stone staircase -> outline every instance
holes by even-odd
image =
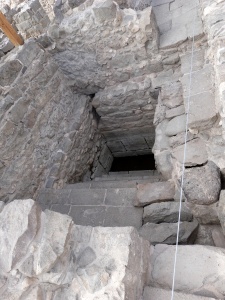
[[[133,226],[138,230],[141,236],[148,240],[154,245],[159,243],[174,244],[176,240],[177,224],[179,207],[179,203],[174,201],[174,194],[175,192],[173,183],[164,180],[158,172],[154,170],[149,170],[145,171],[117,172],[111,172],[107,175],[103,175],[91,181],[67,185],[61,190],[48,189],[42,190],[38,197],[38,201],[41,205],[43,209],[48,209],[71,216],[75,224],[85,226],[120,227]],[[179,242],[183,244],[193,243],[196,236],[198,225],[198,221],[192,221],[193,217],[190,211],[184,206],[182,209]]]
[[[179,208],[179,202],[174,201],[175,188],[172,182],[166,181],[155,171],[137,171],[133,172],[111,172],[88,182],[83,182],[66,185],[62,190],[45,189],[39,194],[38,201],[42,207],[71,216],[77,229],[99,235],[101,231],[110,230],[110,235],[116,229],[118,236],[127,230],[133,230],[131,226],[135,227],[138,231],[139,235],[132,233],[129,251],[134,255],[140,252],[143,262],[136,261],[137,265],[133,265],[132,277],[136,271],[141,274],[142,270],[140,266],[149,266],[151,271],[145,279],[143,295],[135,296],[136,291],[132,291],[128,299],[137,300],[166,300],[171,298],[173,266]],[[198,222],[194,220],[191,212],[185,205],[182,205],[179,244],[177,272],[174,300],[206,300],[225,299],[221,296],[225,293],[224,286],[224,262],[225,250],[219,248],[196,245],[188,245],[194,243],[198,228]],[[218,273],[222,275],[217,280],[216,289],[214,285],[214,279]],[[145,248],[145,240],[150,241],[151,245],[149,249]],[[85,249],[89,249],[90,245],[85,243]],[[192,268],[196,264],[194,275]],[[84,225],[81,230],[78,225]],[[124,235],[126,241],[129,237]],[[130,249],[135,245],[135,250]],[[139,238],[144,236],[144,240]],[[101,246],[96,253],[101,250]],[[131,286],[127,289],[131,291]]]
[[[121,172],[111,172],[107,175],[103,175],[102,177],[97,177],[92,181],[69,184],[60,190],[48,189],[42,190],[38,197],[38,201],[41,205],[43,209],[48,209],[70,215],[73,219],[75,224],[87,226],[121,227],[128,226],[132,226],[138,229],[142,226],[143,207],[136,207],[132,204],[135,202],[137,193],[137,185],[140,184],[151,183],[163,181],[162,177],[158,173],[157,171],[150,170],[148,171]]]

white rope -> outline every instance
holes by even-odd
[[[175,279],[176,275],[177,256],[178,250],[179,237],[180,227],[181,212],[182,206],[183,186],[184,180],[185,167],[186,155],[187,144],[188,126],[189,120],[190,100],[191,95],[192,77],[193,66],[194,48],[194,44],[195,40],[194,35],[195,23],[195,19],[194,17],[193,25],[192,36],[193,34],[192,43],[191,57],[190,70],[189,89],[187,101],[186,123],[185,132],[184,152],[183,153],[182,173],[181,182],[180,193],[180,197],[179,201],[180,205],[179,206],[178,225],[177,229],[176,246],[174,262],[173,275],[172,289],[171,300],[175,299],[174,298]]]

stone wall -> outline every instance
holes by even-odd
[[[25,45],[14,50],[5,58],[1,60],[0,69],[1,76],[0,83],[0,176],[0,197],[6,201],[19,196],[33,196],[39,187],[57,187],[68,181],[80,181],[92,164],[96,154],[100,136],[96,132],[97,124],[92,114],[90,106],[90,97],[75,93],[68,84],[66,80],[47,52],[33,40],[29,40]]]
[[[66,1],[57,6],[57,12],[61,23],[50,28],[48,32],[56,45],[53,51],[49,49],[60,68],[71,80],[78,91],[94,95],[92,103],[100,117],[99,130],[104,136],[113,155],[118,156],[138,155],[151,153],[155,138],[155,131],[153,123],[160,88],[167,84],[167,101],[173,101],[174,94],[169,94],[169,82],[178,89],[177,93],[183,89],[179,79],[182,75],[180,67],[180,57],[185,51],[189,51],[186,41],[193,36],[190,20],[194,15],[196,25],[194,34],[196,38],[202,38],[203,30],[199,4],[197,0],[188,5],[183,1],[173,1],[128,2],[118,2],[119,6],[109,1],[87,1],[83,3],[76,1]],[[65,8],[67,4],[70,8],[67,12]],[[183,98],[182,91],[179,97]],[[183,107],[178,108],[182,112]]]

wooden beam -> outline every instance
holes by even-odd
[[[23,45],[23,39],[18,35],[16,31],[9,22],[0,10],[0,27],[4,33],[10,40],[15,46]]]

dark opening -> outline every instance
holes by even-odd
[[[148,154],[150,155],[133,156],[125,157],[115,157],[113,161],[112,166],[110,171],[115,172],[122,171],[126,171],[145,170],[156,170],[154,156],[153,154]]]

